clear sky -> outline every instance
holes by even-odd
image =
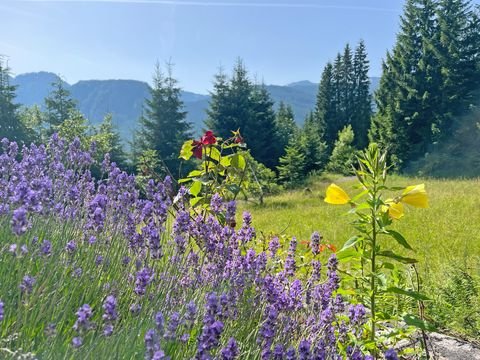
[[[301,80],[319,81],[323,67],[348,41],[354,46],[361,38],[365,41],[371,63],[371,76],[380,76],[381,60],[394,43],[403,4],[401,0],[172,0],[0,0],[0,54],[7,55],[14,74],[43,70],[58,73],[71,83],[84,79],[133,79],[149,81],[157,58],[161,65],[170,59],[174,65],[174,75],[185,90],[206,93],[211,87],[213,76],[221,65],[229,72],[238,55],[242,57],[250,73],[268,84],[284,84]]]

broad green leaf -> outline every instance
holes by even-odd
[[[358,257],[358,252],[352,247],[348,248],[348,249],[337,252],[337,258],[338,260],[343,262],[349,260],[354,257]]]
[[[218,162],[220,162],[221,154],[219,150],[215,147],[214,146],[210,146],[210,147],[207,151],[206,149],[206,153],[209,158]]]
[[[190,198],[190,202],[189,200],[191,206],[195,206],[196,205],[202,200],[203,200],[203,197],[195,197],[191,199]]]
[[[416,300],[431,300],[426,295],[413,291],[406,290],[396,287],[391,287],[386,290],[386,292],[393,293],[401,295],[408,296]]]
[[[189,192],[192,196],[197,197],[200,192],[202,187],[202,183],[199,181],[194,181],[191,187],[190,186]]]
[[[222,156],[220,160],[220,164],[225,167],[231,166],[230,165],[231,163],[230,158],[226,156]]]
[[[187,176],[188,177],[195,177],[199,176],[203,174],[203,171],[199,170],[194,170],[190,172]]]
[[[415,315],[411,314],[406,314],[408,315],[403,316],[403,319],[407,325],[413,326],[421,329],[427,331],[434,331],[437,329],[433,325],[426,321],[421,319]]]
[[[358,236],[354,236],[347,240],[340,251],[341,252],[353,246],[363,238]]]
[[[244,157],[240,154],[236,154],[232,156],[231,161],[231,165],[242,170],[244,170],[246,166],[246,162]]]
[[[392,236],[398,243],[407,249],[412,250],[414,249],[408,244],[408,243],[404,237],[399,233],[395,231],[391,230],[388,230],[385,234]]]
[[[416,259],[403,257],[397,254],[396,254],[389,250],[385,250],[385,251],[378,252],[377,255],[385,257],[388,257],[405,264],[411,264],[419,262]]]
[[[235,184],[231,184],[226,186],[229,191],[236,195],[241,189],[238,185]]]
[[[181,158],[185,160],[189,160],[193,154],[193,142],[192,140],[189,140],[185,141],[181,148],[179,158]]]

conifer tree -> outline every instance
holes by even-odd
[[[324,139],[327,145],[333,145],[336,135],[336,115],[337,117],[335,98],[336,94],[333,71],[334,69],[332,63],[327,63],[323,71],[316,100],[316,104],[314,114],[317,125],[320,132],[320,136]]]
[[[186,113],[183,109],[183,103],[181,99],[181,90],[178,85],[178,81],[173,77],[171,64],[167,64],[167,73],[163,74],[160,67],[157,63],[153,77],[153,83],[150,89],[150,98],[146,99],[144,105],[143,114],[139,121],[140,128],[139,128],[136,139],[137,150],[141,153],[150,150],[155,150],[159,157],[160,162],[164,168],[163,171],[168,171],[175,176],[179,176],[179,165],[178,154],[184,141],[191,137],[190,129],[191,125],[186,120]]]
[[[273,168],[277,163],[281,150],[278,142],[273,103],[264,85],[253,84],[241,59],[239,59],[234,67],[232,76],[229,80],[222,72],[216,75],[209,108],[207,112],[206,126],[220,136],[224,138],[230,137],[232,131],[240,129],[243,137],[254,158],[268,167]]]
[[[10,84],[10,69],[2,57],[0,57],[0,138],[7,138],[10,140],[20,142],[27,142],[29,141],[25,127],[18,117],[18,113],[19,105],[14,103],[16,95],[16,87]]]
[[[327,170],[332,172],[341,174],[348,175],[352,173],[352,167],[355,162],[355,149],[353,145],[354,139],[354,133],[352,129],[351,125],[347,125],[338,133],[338,137],[331,155],[327,166]]]
[[[48,126],[47,133],[49,135],[56,131],[61,124],[71,116],[71,114],[77,110],[76,101],[71,96],[70,92],[66,86],[66,84],[60,77],[54,82],[52,84],[52,89],[49,95],[45,100],[46,114],[45,121]]]
[[[326,164],[326,160],[328,159],[328,155],[327,146],[320,135],[321,131],[313,113],[309,113],[306,117],[303,128],[299,137],[298,138],[298,142],[299,148],[305,157],[305,162],[304,169],[306,175],[313,171],[319,170],[323,170]]]
[[[291,187],[301,184],[304,180],[306,176],[305,166],[305,162],[306,158],[302,151],[299,147],[294,140],[285,148],[285,155],[280,158],[279,161],[280,165],[276,166],[279,174],[279,178],[286,186]]]
[[[365,44],[362,39],[356,48],[353,61],[354,74],[353,95],[353,113],[351,119],[352,128],[355,134],[355,146],[360,149],[365,148],[368,143],[368,130],[369,130],[372,113],[371,97],[370,90],[370,79],[368,75],[369,69],[369,62],[367,55]]]
[[[291,106],[285,104],[282,100],[276,113],[275,124],[277,132],[278,143],[282,153],[291,139],[298,134],[298,127],[295,122],[293,110]]]

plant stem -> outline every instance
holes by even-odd
[[[371,341],[375,344],[376,336],[376,283],[375,279],[376,269],[376,254],[377,232],[377,222],[376,218],[377,214],[377,183],[375,178],[373,182],[372,197],[373,204],[372,209],[372,241],[371,264],[371,320],[372,324],[371,333]],[[373,175],[376,176],[376,174]],[[373,355],[376,356],[376,354]]]

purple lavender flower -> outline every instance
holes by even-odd
[[[225,215],[227,225],[228,223],[231,227],[235,227],[235,221],[236,207],[236,203],[235,201],[231,201],[226,204],[226,213]]]
[[[283,345],[279,344],[278,344],[274,347],[272,356],[273,355],[272,359],[275,360],[284,360],[285,358],[285,353]]]
[[[193,325],[193,324],[195,321],[197,313],[197,308],[196,304],[192,301],[191,301],[187,304],[186,309],[186,313],[185,317],[186,321]]]
[[[144,339],[146,351],[146,355],[145,358],[148,359],[152,359],[153,355],[156,351],[160,350],[160,347],[158,341],[158,337],[154,329],[149,329],[145,334]]]
[[[232,336],[228,341],[226,346],[220,351],[221,359],[224,360],[232,360],[236,359],[239,354],[239,351],[238,346],[234,338]]]
[[[136,276],[135,287],[134,292],[138,295],[145,295],[147,286],[152,282],[154,275],[154,273],[152,269],[146,268],[144,268],[137,272]]]
[[[299,346],[298,350],[299,356],[299,360],[310,360],[311,358],[310,348],[311,346],[310,342],[307,340],[301,340]]]
[[[80,347],[83,343],[83,339],[80,337],[74,337],[72,340],[72,345],[75,349],[76,348]]]
[[[17,248],[17,244],[11,244],[10,246],[9,244],[9,248],[8,250],[11,254],[15,256],[16,254]]]
[[[21,253],[24,257],[27,253],[28,255],[28,249],[26,245],[22,245],[20,251],[21,249]]]
[[[102,255],[97,255],[96,259],[95,260],[95,265],[98,266],[102,264],[104,259]]]
[[[213,213],[217,214],[221,212],[223,207],[223,201],[221,197],[218,193],[216,193],[212,196],[210,204],[210,208]]]
[[[13,230],[13,231],[16,235],[20,235],[26,232],[27,228],[28,228],[27,211],[25,208],[21,207],[19,208],[14,210],[12,218],[11,223]]]
[[[4,319],[4,305],[3,301],[0,300],[0,321],[3,321]]]
[[[129,311],[134,315],[138,315],[140,312],[142,308],[142,305],[137,303],[135,303],[130,306]]]
[[[29,275],[25,275],[19,287],[22,292],[25,293],[31,293],[33,288],[34,283],[35,285],[36,280],[35,278]]]
[[[398,357],[396,351],[393,349],[389,349],[385,352],[384,357],[385,355],[385,360],[398,360]]]
[[[77,319],[73,327],[74,330],[78,331],[85,330],[89,330],[91,326],[90,321],[91,318],[93,314],[91,307],[87,304],[85,304],[80,307],[76,313],[77,317]]]
[[[51,255],[52,247],[52,245],[50,241],[49,240],[45,240],[42,242],[41,249],[40,247],[41,252],[44,256],[48,256]]]
[[[115,297],[113,295],[109,295],[105,300],[103,305],[104,313],[102,317],[103,321],[114,321],[118,318],[118,314],[116,309],[117,305],[117,301]]]
[[[320,253],[320,249],[321,235],[317,232],[316,231],[312,234],[311,238],[311,242],[310,243],[312,252],[314,255],[318,255]]]
[[[275,257],[275,256],[277,252],[280,247],[280,245],[279,238],[275,236],[276,237],[273,237],[269,243],[269,250],[271,254],[271,257]]]
[[[65,249],[68,253],[72,253],[76,250],[77,246],[75,241],[74,240],[70,240],[72,241],[67,242]]]
[[[180,314],[177,312],[175,312],[171,314],[166,331],[165,335],[165,339],[172,340],[176,339],[176,333],[177,329],[180,324]]]
[[[106,326],[105,324],[103,331],[103,335],[109,337],[107,336],[111,336],[113,333],[114,328],[113,325],[109,324],[107,324]]]
[[[291,347],[289,348],[288,348],[285,354],[285,359],[288,360],[297,360],[297,354],[295,348]]]

